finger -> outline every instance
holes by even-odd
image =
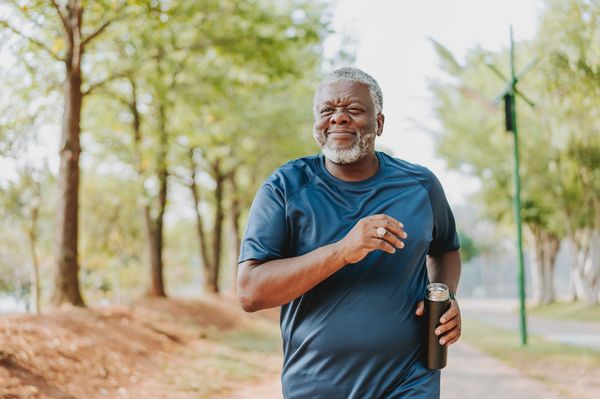
[[[400,229],[404,228],[404,227],[403,223],[402,223],[396,219],[388,215],[384,214],[375,214],[377,215],[372,215],[368,217],[367,216],[367,220],[372,221],[379,221],[386,220],[393,224],[394,224],[400,228]]]
[[[424,312],[424,301],[419,301],[417,305],[417,306],[415,314],[418,316],[423,316]]]
[[[377,225],[373,226],[373,232],[372,236],[377,238],[381,240],[385,240],[397,248],[403,248],[404,244],[401,239],[402,238],[407,236],[406,233],[400,230],[386,222],[382,221],[377,223],[379,224],[384,223],[384,225]],[[377,230],[382,228],[385,229],[385,233],[383,236],[379,236]]]
[[[459,311],[457,306],[452,304],[449,310],[444,313],[440,319],[440,323],[444,324],[451,320],[455,318],[459,315]]]
[[[396,224],[386,219],[381,219],[383,220],[378,220],[373,222],[374,229],[381,227],[385,228],[389,232],[396,236],[400,239],[404,239],[408,237],[408,235],[403,228],[400,227]]]
[[[457,341],[460,336],[460,330],[459,328],[455,328],[443,336],[439,341],[440,345],[449,345]]]
[[[395,247],[400,249],[404,247],[405,246],[404,242],[400,240],[397,236],[389,232],[388,232],[384,235],[383,239]]]
[[[383,236],[379,236],[377,232],[377,230],[376,229],[373,235],[372,233],[372,237],[378,239],[376,240],[381,240],[386,241],[393,246],[397,248],[402,248],[404,247],[404,243],[394,234],[386,229],[384,234]]]
[[[458,322],[457,318],[455,318],[444,324],[442,324],[436,328],[435,333],[436,335],[440,336],[444,333],[451,330],[457,326],[458,326],[459,322]]]
[[[460,336],[460,333],[458,336],[448,341],[447,341],[445,345],[448,346],[449,346],[455,343],[459,340]]]
[[[374,249],[380,249],[388,253],[392,254],[396,252],[396,248],[386,241],[384,240],[375,238],[374,241],[375,242]]]

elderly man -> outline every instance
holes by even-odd
[[[454,219],[439,181],[428,169],[375,151],[374,141],[383,132],[382,94],[378,83],[368,74],[355,68],[341,68],[329,74],[319,85],[314,98],[314,136],[322,150],[321,154],[292,161],[279,168],[262,185],[253,202],[239,260],[238,295],[244,311],[251,311],[280,306],[284,357],[282,384],[285,398],[439,398],[440,372],[427,370],[419,361],[424,339],[421,320],[425,288],[428,282],[441,282],[456,290],[461,266]],[[451,307],[441,318],[441,325],[437,330],[442,345],[451,345],[460,337],[460,311],[452,295]]]

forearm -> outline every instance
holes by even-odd
[[[238,297],[245,311],[254,311],[279,306],[289,302],[305,293],[343,267],[346,263],[340,244],[334,243],[319,248],[301,256],[290,258],[273,260],[263,263],[249,261],[241,264],[238,271]]]
[[[456,292],[458,285],[461,272],[461,262],[459,250],[447,252],[438,256],[427,256],[427,266],[429,278],[431,282],[436,282],[446,284],[451,292]]]

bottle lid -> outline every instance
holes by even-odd
[[[439,283],[432,283],[427,286],[426,292],[426,296],[428,300],[435,301],[445,301],[449,299],[449,290],[446,284]]]

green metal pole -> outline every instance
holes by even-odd
[[[514,66],[514,48],[512,26],[510,27],[510,40],[511,44],[510,53],[511,69],[512,81],[510,94],[512,127],[514,142],[514,171],[513,175],[514,185],[514,205],[515,219],[517,230],[517,237],[519,264],[518,279],[520,306],[520,331],[521,345],[525,346],[527,342],[526,311],[525,304],[525,282],[524,261],[522,239],[521,208],[520,193],[519,149],[518,130],[517,126],[515,102],[515,86],[517,82]]]

